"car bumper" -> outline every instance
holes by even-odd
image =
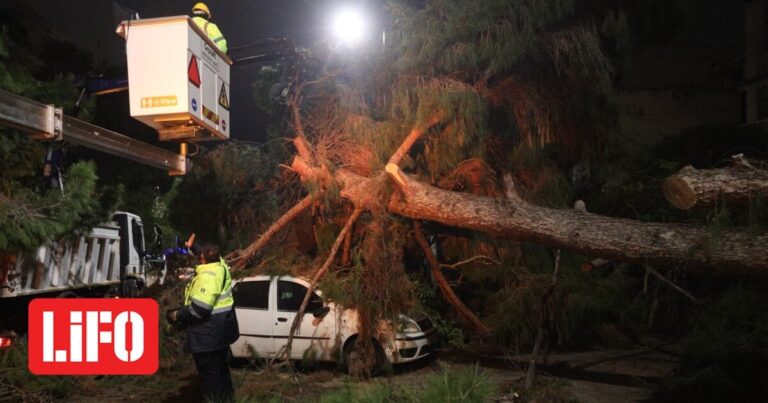
[[[437,333],[434,328],[428,331],[405,335],[398,335],[395,344],[395,350],[390,357],[393,363],[402,363],[415,361],[428,356],[434,352],[434,347],[437,340]]]

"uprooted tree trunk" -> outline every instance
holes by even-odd
[[[723,200],[730,202],[745,202],[756,196],[768,197],[768,171],[740,165],[717,169],[699,170],[689,165],[683,168],[678,172],[665,180],[662,186],[663,193],[669,202],[676,208],[685,210],[697,207],[712,206]]]

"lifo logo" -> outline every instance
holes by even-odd
[[[159,357],[158,346],[159,339],[158,304],[152,299],[34,299],[29,305],[29,340],[28,365],[31,372],[40,375],[118,375],[122,374],[143,375],[153,374],[157,370]]]

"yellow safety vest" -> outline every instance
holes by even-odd
[[[228,266],[223,259],[218,262],[201,265],[196,266],[196,275],[188,285],[185,290],[185,305],[193,304],[206,310],[210,310],[212,315],[233,309],[234,301],[232,294],[232,281]]]
[[[199,16],[196,16],[191,19],[200,27],[206,34],[217,46],[223,53],[227,53],[228,48],[226,40],[216,24],[210,22],[204,18]]]

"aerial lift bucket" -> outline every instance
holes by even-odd
[[[161,141],[192,142],[210,140],[229,140],[231,127],[230,114],[230,67],[233,61],[218,49],[188,16],[169,17],[124,21],[117,27],[117,34],[125,39],[127,44],[128,81],[131,116],[157,130]]]

